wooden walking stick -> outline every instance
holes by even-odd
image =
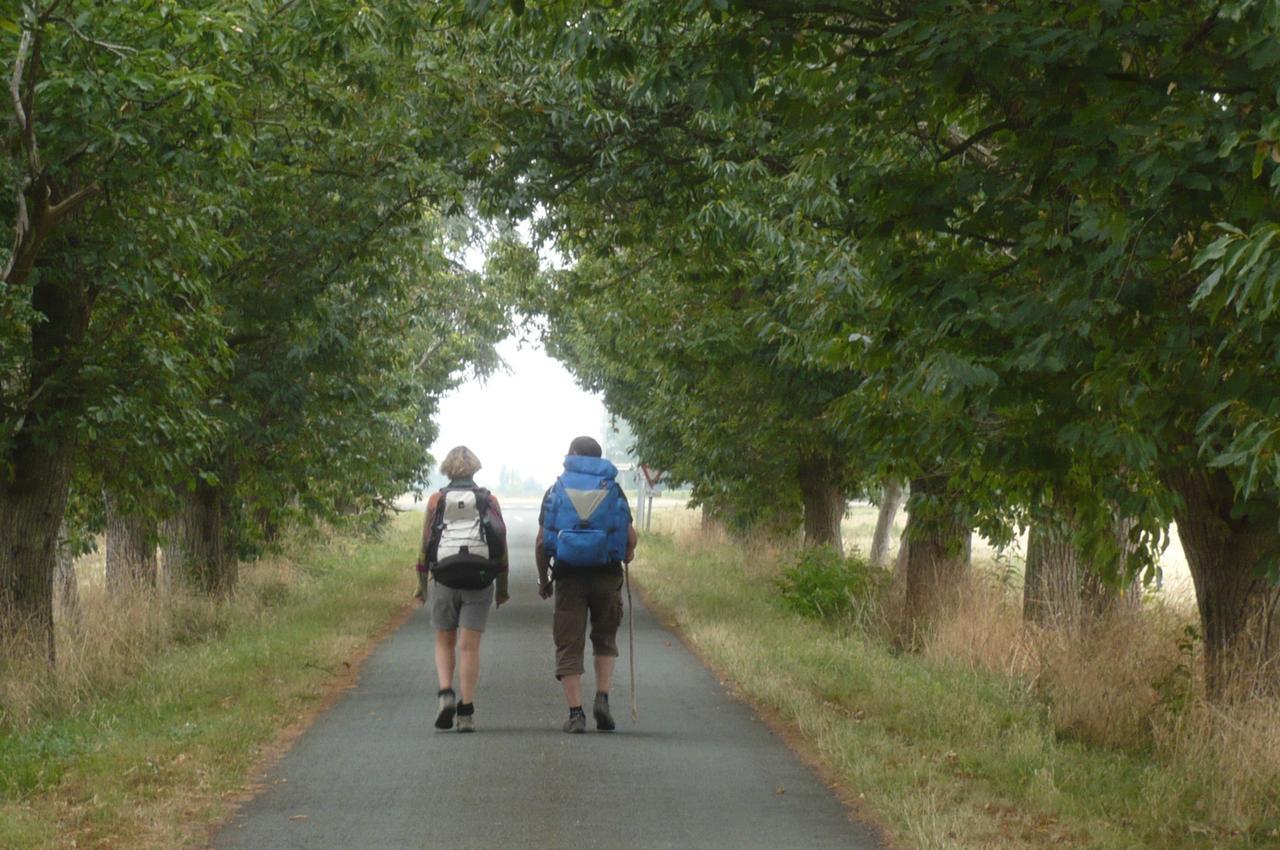
[[[624,562],[624,582],[626,589],[629,624],[629,651],[631,716],[634,723],[638,718],[636,692],[634,645],[634,611],[629,582],[629,564]]]

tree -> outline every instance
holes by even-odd
[[[898,511],[902,505],[904,495],[902,486],[897,480],[890,480],[883,487],[876,524],[873,533],[873,541],[868,557],[869,564],[876,567],[884,567],[887,561],[889,540],[894,520]]]
[[[826,406],[824,417],[847,439],[868,475],[944,478],[936,520],[963,515],[997,538],[1037,516],[1053,519],[1053,491],[1068,499],[1090,561],[1117,582],[1150,561],[1174,515],[1194,554],[1211,693],[1222,691],[1225,665],[1241,650],[1262,664],[1272,651],[1254,638],[1274,588],[1275,486],[1259,477],[1272,438],[1263,416],[1275,394],[1265,355],[1274,337],[1269,314],[1251,314],[1242,334],[1210,312],[1221,280],[1264,280],[1224,264],[1201,283],[1192,260],[1210,222],[1235,219],[1260,252],[1275,208],[1271,186],[1274,94],[1257,87],[1258,71],[1273,64],[1274,13],[1263,3],[1127,6],[1039,3],[967,9],[936,1],[897,8],[744,2],[726,4],[633,3],[613,10],[562,3],[493,26],[497,56],[505,49],[524,57],[511,74],[498,74],[496,103],[517,109],[498,167],[525,176],[519,190],[547,206],[547,229],[566,241],[630,231],[648,239],[626,244],[635,257],[689,243],[719,250],[703,264],[724,274],[785,263],[765,335],[791,363],[844,376],[846,389]],[[587,198],[611,210],[604,231],[580,210]],[[1229,241],[1202,257],[1202,263],[1246,255]],[[1131,529],[1127,546],[1114,542],[1116,515]]]
[[[204,347],[206,362],[183,374],[180,382],[197,388],[218,363],[201,277],[190,274],[219,243],[216,230],[188,218],[184,178],[220,146],[216,109],[228,95],[227,82],[214,71],[224,61],[218,43],[237,39],[242,10],[211,3],[171,7],[57,2],[23,2],[0,41],[11,61],[12,116],[6,135],[4,218],[14,223],[14,241],[0,253],[4,307],[0,348],[3,475],[0,493],[0,642],[27,632],[53,652],[51,585],[58,528],[63,516],[77,441],[88,410],[112,397],[112,345],[98,346],[122,328],[101,322],[104,316],[131,315],[154,357],[182,360],[189,349]],[[180,293],[189,309],[153,326],[145,318],[161,314],[168,293]],[[183,326],[183,338],[168,334],[173,323]]]
[[[273,522],[259,509],[294,504],[336,515],[338,501],[356,504],[371,517],[395,489],[421,479],[435,399],[469,358],[483,368],[506,314],[489,296],[457,297],[473,281],[446,258],[452,232],[445,215],[461,210],[467,139],[434,132],[434,118],[454,116],[454,87],[434,96],[397,86],[408,70],[438,71],[432,52],[444,38],[417,3],[197,3],[174,7],[53,0],[23,3],[14,26],[0,28],[17,93],[3,172],[15,192],[3,202],[16,239],[0,259],[4,280],[0,344],[4,469],[0,490],[0,637],[7,641],[28,628],[52,648],[51,584],[53,549],[78,448],[90,447],[104,463],[92,473],[132,518],[144,524],[164,513],[165,498],[180,502],[175,534],[187,551],[168,560],[204,589],[221,592],[234,584],[234,560],[261,542],[249,519]]]

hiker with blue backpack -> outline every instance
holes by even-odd
[[[441,463],[440,472],[450,479],[448,484],[430,497],[427,506],[421,547],[416,567],[419,582],[418,599],[431,605],[431,622],[436,631],[435,656],[439,687],[434,725],[440,730],[452,729],[456,713],[458,732],[474,732],[474,695],[479,675],[479,647],[491,603],[500,606],[509,600],[506,530],[498,501],[488,490],[477,486],[472,478],[482,465],[474,453],[464,445],[453,448]],[[456,666],[461,700],[452,685]]]
[[[587,723],[582,703],[582,681],[587,630],[590,625],[596,683],[593,713],[598,731],[611,731],[616,728],[609,704],[609,691],[618,652],[617,633],[624,614],[622,595],[625,567],[633,559],[637,538],[626,496],[616,481],[617,468],[603,456],[598,441],[586,436],[572,440],[562,473],[543,498],[535,547],[535,560],[539,575],[539,596],[544,599],[554,595],[553,636],[556,650],[555,674],[563,687],[570,713],[562,729],[568,733],[584,733]]]

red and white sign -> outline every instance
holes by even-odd
[[[641,470],[645,478],[647,485],[651,488],[656,487],[661,481],[665,474],[664,471],[652,469],[646,465],[641,465]]]

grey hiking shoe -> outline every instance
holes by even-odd
[[[455,693],[451,690],[445,690],[438,693],[437,712],[434,723],[435,728],[443,730],[452,728],[456,707]]]
[[[593,714],[596,722],[596,726],[599,731],[611,731],[615,730],[616,726],[610,710],[608,699],[608,695],[603,693],[597,693],[595,699],[593,709]]]
[[[562,728],[565,733],[576,734],[583,734],[586,730],[586,721],[585,714],[571,714],[568,720],[566,720]]]
[[[474,715],[463,715],[459,714],[456,719],[457,721],[457,731],[460,733],[470,733],[475,732]]]

